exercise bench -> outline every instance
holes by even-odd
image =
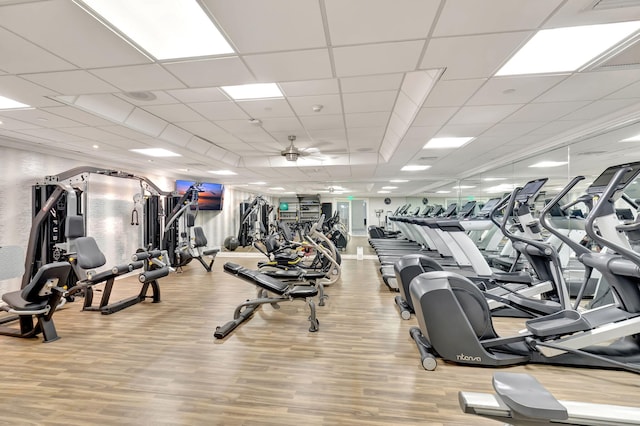
[[[316,317],[316,312],[315,305],[312,298],[318,294],[318,289],[313,286],[291,286],[286,283],[257,271],[246,268],[232,262],[228,262],[223,265],[223,270],[228,273],[253,284],[258,287],[257,298],[245,302],[239,305],[235,310],[234,315],[234,319],[221,326],[217,327],[214,333],[215,338],[221,339],[227,336],[246,320],[250,319],[254,312],[263,304],[271,304],[275,309],[279,308],[278,302],[300,300],[304,300],[310,308],[310,315],[308,319],[310,323],[309,332],[318,332],[319,322]],[[269,293],[273,294],[271,297]]]
[[[66,292],[62,287],[66,282],[72,266],[66,262],[57,262],[42,266],[26,286],[21,290],[9,292],[2,295],[2,300],[6,303],[0,309],[13,315],[0,320],[0,324],[4,324],[18,320],[20,325],[19,329],[4,326],[0,327],[0,334],[16,337],[35,337],[41,332],[45,343],[54,341],[59,338],[52,317],[55,311],[66,303]]]

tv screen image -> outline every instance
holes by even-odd
[[[180,180],[176,180],[176,192],[180,195],[185,194],[191,186],[196,185],[198,189],[198,208],[201,210],[222,210],[224,201],[224,185],[216,183],[198,183],[194,181]]]

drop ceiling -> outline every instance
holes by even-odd
[[[537,30],[557,27],[640,20],[638,2],[622,2],[622,7],[602,8],[593,0],[496,0],[481,2],[473,0],[200,0],[200,5],[220,29],[236,53],[215,57],[158,61],[130,44],[70,0],[0,0],[0,95],[31,105],[33,110],[0,110],[0,146],[30,150],[131,172],[222,183],[268,194],[273,187],[285,188],[284,192],[316,193],[342,187],[357,197],[378,196],[383,186],[396,186],[391,195],[412,196],[434,195],[462,180],[481,188],[485,177],[533,178],[548,175],[562,183],[568,173],[592,175],[621,158],[640,161],[640,146],[617,141],[640,133],[640,69],[637,43],[616,57],[574,73],[497,77],[493,75]],[[219,87],[249,83],[277,83],[285,98],[244,101],[232,101]],[[424,150],[429,138],[473,136],[475,140],[457,149]],[[566,159],[570,151],[570,169],[532,169],[525,167],[540,160]],[[153,147],[169,149],[182,156],[151,159],[128,150]],[[289,145],[288,135],[296,135],[295,146],[308,154],[291,163],[279,154]],[[407,164],[429,165],[429,169],[419,172],[400,171]],[[211,170],[231,170],[237,175],[217,177]],[[424,94],[413,82],[427,81],[429,92]],[[410,182],[389,183],[399,178]]]

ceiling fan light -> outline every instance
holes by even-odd
[[[287,161],[297,161],[299,154],[294,152],[288,152],[284,154],[284,155]]]

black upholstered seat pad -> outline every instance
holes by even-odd
[[[30,303],[25,300],[21,297],[21,291],[12,291],[14,292],[9,292],[2,295],[2,300],[15,310],[24,310],[26,311],[43,309],[47,304],[47,300],[44,300],[38,303]]]
[[[259,271],[252,270],[231,262],[226,262],[223,267],[224,270],[246,280],[266,290],[279,295],[286,295],[295,298],[303,298],[315,296],[318,291],[315,287],[304,286],[291,288],[285,283],[275,278],[269,276]]]

